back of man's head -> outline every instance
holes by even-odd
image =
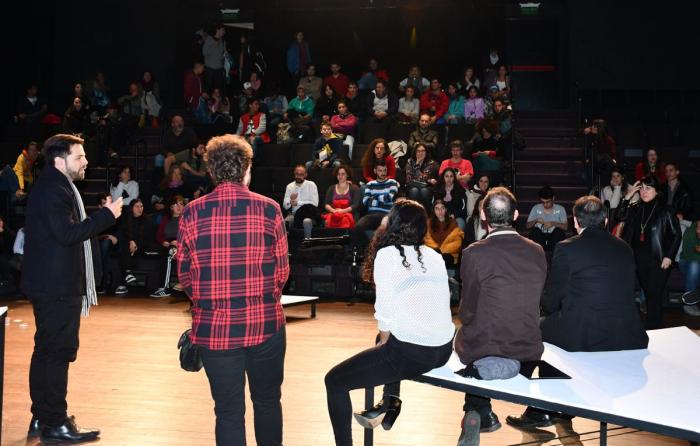
[[[242,136],[227,134],[222,136],[214,137],[207,143],[205,155],[209,170],[216,184],[223,182],[242,183],[250,166],[252,161],[253,153],[251,146]]]
[[[486,220],[489,226],[494,229],[505,228],[509,228],[513,226],[517,204],[517,202],[513,194],[506,187],[497,187],[490,190],[485,197],[483,201],[483,209]]]
[[[591,195],[578,198],[575,203],[573,209],[573,214],[577,221],[580,228],[597,227],[602,227],[605,225],[606,215],[605,207],[600,199]]]

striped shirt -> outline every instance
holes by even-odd
[[[387,179],[383,181],[374,180],[366,183],[363,199],[363,204],[368,210],[368,212],[375,212],[388,213],[391,209],[393,205],[395,196],[398,191],[399,183],[393,179]]]

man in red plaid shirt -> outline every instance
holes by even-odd
[[[253,150],[244,138],[231,134],[210,139],[206,153],[209,171],[217,186],[211,193],[192,202],[186,207],[180,219],[177,256],[180,281],[193,302],[192,342],[199,346],[215,404],[217,445],[245,445],[244,414],[245,410],[244,391],[246,373],[250,384],[250,391],[254,409],[256,441],[259,446],[282,446],[282,412],[280,403],[286,345],[285,320],[280,298],[289,273],[287,240],[283,218],[279,205],[270,199],[249,191]]]

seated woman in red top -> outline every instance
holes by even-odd
[[[366,182],[369,182],[375,180],[374,170],[377,160],[384,159],[387,167],[387,178],[392,179],[396,179],[396,163],[394,159],[390,154],[387,142],[381,138],[377,138],[370,143],[362,159],[361,163],[363,171],[363,176]]]
[[[474,174],[474,170],[471,161],[462,158],[463,146],[462,142],[459,140],[455,140],[450,143],[451,158],[443,161],[439,168],[439,175],[441,176],[444,171],[448,168],[454,169],[457,174],[457,180],[464,189],[468,189],[468,183]]]
[[[260,101],[256,98],[252,98],[248,100],[248,112],[244,114],[240,117],[236,134],[245,137],[252,147],[254,158],[262,145],[271,141],[270,137],[267,131],[266,115],[260,111]]]
[[[659,160],[657,152],[655,148],[650,148],[646,150],[643,160],[638,161],[635,167],[635,180],[640,181],[644,178],[650,176],[655,176],[661,185],[666,182],[665,171],[665,166],[663,162]]]

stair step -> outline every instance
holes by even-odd
[[[572,202],[582,196],[586,195],[588,191],[585,186],[553,186],[556,201],[562,204],[565,202]],[[516,189],[518,196],[522,200],[539,202],[538,193],[542,186],[547,184],[544,180],[538,185],[523,185],[517,184]]]
[[[583,149],[575,147],[555,146],[552,147],[530,146],[525,150],[517,153],[515,158],[519,161],[524,160],[547,160],[551,161],[558,160],[583,160],[584,156]]]
[[[559,126],[576,128],[576,120],[568,117],[552,117],[548,118],[544,117],[523,117],[517,114],[515,122],[515,126],[519,129],[527,127],[555,127]]]
[[[548,184],[552,186],[561,186],[582,187],[586,186],[586,182],[581,175],[564,173],[557,174],[547,173],[516,173],[516,183],[518,187],[530,185],[537,185]]]
[[[577,142],[577,138],[573,136],[532,136],[530,137],[526,137],[525,140],[528,147],[572,147],[576,146]]]
[[[573,174],[581,171],[584,165],[583,161],[577,160],[526,160],[516,159],[516,171],[518,175],[530,173],[535,174]]]
[[[538,137],[577,137],[577,128],[560,126],[558,127],[538,127],[518,126],[518,130],[525,138]]]
[[[577,119],[577,111],[573,109],[563,109],[561,110],[552,110],[522,111],[517,113],[517,118],[564,118]]]

